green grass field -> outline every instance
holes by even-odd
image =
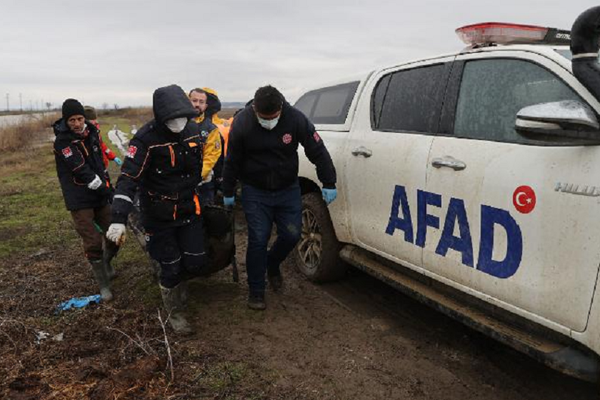
[[[75,231],[70,213],[66,210],[57,176],[52,144],[48,143],[28,150],[0,153],[0,279],[3,283],[0,295],[0,328],[0,348],[0,397],[29,398],[108,398],[142,398],[180,398],[179,393],[200,393],[206,398],[233,399],[266,399],[262,382],[275,380],[275,375],[267,366],[257,369],[240,355],[214,350],[218,346],[222,346],[220,336],[207,336],[206,330],[215,324],[223,324],[223,333],[239,325],[262,323],[267,317],[247,309],[243,300],[244,293],[239,284],[231,282],[230,273],[191,283],[193,293],[189,310],[200,329],[198,336],[181,342],[167,327],[175,361],[175,381],[170,381],[169,371],[165,369],[167,354],[162,339],[164,335],[157,319],[157,310],[167,317],[161,307],[160,289],[150,270],[149,260],[133,236],[129,236],[115,261],[119,276],[112,284],[116,298],[112,303],[59,314],[53,313],[57,304],[72,297],[93,294],[97,290],[83,253],[81,240]],[[131,124],[127,119],[111,116],[100,120],[105,143],[117,153],[106,134],[116,124],[121,131],[129,132]],[[65,342],[55,342],[50,339],[40,345],[35,343],[34,333],[42,330],[53,334],[64,333]],[[118,167],[112,161],[109,168],[114,185],[118,177]],[[18,386],[31,375],[37,377],[30,386]],[[145,370],[145,364],[159,366]]]
[[[61,245],[73,245],[79,240],[71,225],[71,218],[64,204],[56,173],[53,151],[51,145],[46,145],[35,150],[35,154],[24,153],[12,155],[12,162],[0,166],[0,240],[0,259],[13,255],[29,254]]]

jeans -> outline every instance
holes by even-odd
[[[300,238],[302,221],[301,206],[301,194],[299,184],[295,184],[282,190],[270,191],[262,190],[246,184],[242,185],[242,205],[245,213],[248,229],[248,243],[246,261],[249,288],[251,294],[259,294],[265,292],[265,271],[270,275],[280,275],[280,265],[294,248]],[[273,223],[277,225],[277,239],[271,248],[267,250]]]
[[[151,257],[161,265],[160,280],[161,285],[166,288],[172,288],[178,285],[182,281],[201,274],[203,268],[207,262],[207,258],[204,246],[202,218],[194,218],[191,223],[181,226],[160,229],[150,228],[146,228],[147,249]]]

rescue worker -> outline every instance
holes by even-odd
[[[127,219],[133,205],[133,199],[139,188],[142,220],[146,236],[148,253],[160,264],[160,285],[161,293],[170,324],[177,333],[189,334],[193,331],[184,314],[187,295],[185,278],[199,274],[206,262],[200,204],[196,190],[201,181],[203,139],[198,124],[190,120],[198,115],[197,111],[191,104],[184,91],[177,84],[156,89],[153,95],[153,107],[154,119],[144,125],[132,139],[118,180],[113,204],[112,221],[106,237],[117,243],[125,236]]]
[[[118,245],[103,239],[103,235],[98,229],[106,232],[110,225],[111,209],[109,204],[112,193],[112,189],[105,174],[98,131],[94,125],[85,120],[83,107],[80,102],[74,99],[66,99],[62,106],[62,117],[53,124],[55,136],[54,149],[57,172],[66,206],[71,213],[76,229],[83,241],[85,255],[91,266],[103,300],[110,301],[113,297],[109,281],[116,275],[111,263],[118,250]]]
[[[214,202],[215,188],[213,180],[214,176],[214,170],[215,165],[220,158],[222,150],[222,145],[221,136],[217,127],[213,122],[211,116],[206,114],[208,106],[208,94],[204,89],[196,88],[190,91],[188,96],[194,108],[197,110],[198,114],[195,120],[200,126],[201,135],[205,136],[205,143],[203,151],[202,180],[202,184],[199,189],[201,205],[211,204]]]
[[[91,106],[84,106],[85,118],[96,127],[99,133],[99,137],[102,151],[103,158],[103,162],[105,166],[105,171],[108,171],[109,161],[114,161],[117,166],[122,166],[122,161],[104,142],[100,133],[100,126],[97,120],[97,114],[95,108]]]
[[[219,130],[220,136],[221,155],[213,168],[214,175],[212,181],[214,184],[214,191],[215,195],[218,191],[222,191],[222,171],[227,148],[227,139],[231,121],[221,119],[218,114],[221,110],[222,106],[221,102],[216,91],[206,87],[202,89],[205,90],[207,94],[207,108],[205,112],[206,117],[211,119],[214,124],[216,125]]]
[[[223,172],[223,190],[225,206],[233,206],[235,185],[238,178],[242,184],[242,204],[248,225],[248,243],[246,260],[249,290],[248,306],[252,309],[265,310],[265,272],[267,272],[269,283],[273,290],[279,290],[283,282],[279,266],[299,241],[301,230],[301,195],[298,177],[298,144],[302,145],[309,160],[316,165],[318,178],[323,184],[322,194],[326,203],[330,203],[337,197],[335,168],[326,147],[310,121],[298,110],[290,105],[276,88],[267,85],[256,90],[253,102],[245,107],[235,118],[230,131],[229,144]],[[273,222],[277,225],[277,239],[271,248],[267,250]]]

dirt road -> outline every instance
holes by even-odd
[[[160,303],[155,284],[151,280],[143,257],[122,256],[118,266],[120,276],[115,282],[116,299],[113,303],[54,316],[54,305],[72,294],[90,294],[95,288],[89,272],[81,259],[78,248],[56,249],[21,260],[0,272],[0,397],[10,399],[115,398],[148,399],[465,399],[596,399],[594,386],[556,373],[404,296],[358,271],[351,271],[346,279],[338,283],[320,286],[308,282],[294,269],[292,260],[284,265],[285,286],[282,293],[268,292],[266,313],[247,310],[244,265],[245,244],[243,218],[240,213],[237,237],[242,282],[232,283],[230,271],[192,282],[192,316],[198,334],[190,338],[178,338],[168,331],[173,370],[167,364],[169,358],[157,314]],[[62,343],[48,339],[36,345],[33,334],[41,329],[52,335],[65,334]]]
[[[286,288],[282,294],[268,293],[268,311],[256,321],[240,324],[220,341],[223,350],[247,360],[255,360],[261,368],[276,371],[272,384],[301,398],[331,399],[596,399],[594,386],[559,374],[498,343],[479,334],[401,294],[358,270],[351,270],[347,278],[339,283],[318,286],[306,281],[295,269],[291,261],[285,264]],[[218,315],[229,307],[228,298],[213,303],[208,296],[200,295],[210,306],[200,312],[210,327],[207,332],[211,336],[219,334]],[[244,301],[238,296],[234,296],[237,302]]]

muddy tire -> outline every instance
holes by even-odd
[[[316,282],[326,282],[339,279],[344,276],[348,266],[338,257],[341,246],[336,237],[327,207],[320,193],[312,192],[302,196],[302,229],[301,238],[295,250],[296,264],[299,270],[310,280]]]

